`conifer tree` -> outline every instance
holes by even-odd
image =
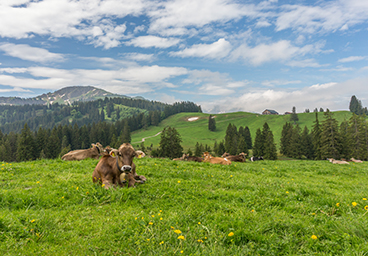
[[[288,122],[284,124],[281,135],[280,144],[280,153],[286,156],[290,156],[290,148],[292,132],[293,129],[291,123],[288,123]]]
[[[349,107],[350,112],[355,113],[357,115],[361,115],[363,111],[363,109],[361,101],[357,99],[355,95],[354,94],[351,98],[350,102]]]
[[[211,131],[215,131],[216,129],[216,122],[214,116],[210,115],[209,116],[208,125],[208,129]]]
[[[307,126],[305,126],[301,135],[301,140],[300,145],[301,143],[302,154],[308,159],[314,159],[314,152],[312,139],[312,135],[310,134],[308,129]]]
[[[289,152],[289,156],[293,158],[297,158],[300,159],[302,158],[301,140],[301,130],[298,124],[296,126],[292,128],[292,131],[290,139]]]
[[[225,138],[225,149],[227,153],[232,154],[236,154],[237,149],[238,145],[238,140],[237,142],[238,137],[237,130],[236,126],[230,123],[227,128]]]
[[[339,159],[340,157],[341,142],[339,137],[338,128],[338,124],[335,118],[333,118],[333,113],[331,113],[327,108],[327,111],[323,114],[325,115],[325,119],[322,123],[321,142],[321,151],[322,159],[328,158],[332,158]]]
[[[255,141],[254,140],[253,151],[253,156],[259,157],[264,155],[264,140],[262,132],[260,128],[258,128],[256,132]]]
[[[198,142],[197,142],[195,146],[194,155],[198,157],[201,157],[203,152],[201,152],[200,146]]]
[[[180,144],[182,141],[180,135],[175,128],[167,127],[165,127],[161,134],[160,147],[159,151],[161,156],[164,157],[174,158],[182,156],[183,152],[183,148]]]
[[[35,155],[36,146],[33,135],[30,129],[26,123],[23,128],[20,135],[18,140],[17,151],[17,161],[24,161],[33,160],[36,158]]]
[[[128,122],[125,122],[123,129],[123,131],[121,135],[121,143],[130,143],[131,141],[130,126],[129,128]]]
[[[345,120],[342,122],[341,123],[339,129],[339,135],[341,143],[340,152],[340,156],[341,158],[350,159],[351,151],[351,145],[352,141],[351,140],[351,136],[349,133],[349,125],[347,121]]]
[[[244,138],[242,135],[239,135],[238,140],[238,147],[236,153],[236,154],[245,153],[247,156],[249,152],[248,153],[248,148]]]
[[[312,133],[312,139],[314,154],[316,160],[322,160],[321,146],[321,126],[318,119],[318,112],[315,112],[316,119],[313,126]]]
[[[292,114],[290,116],[290,121],[294,123],[295,124],[298,120],[299,122],[298,114],[297,116],[295,105],[292,109]]]
[[[57,134],[57,129],[53,128],[53,129],[47,142],[46,147],[45,154],[46,158],[52,159],[57,157],[59,154],[61,150],[61,145],[60,140]]]
[[[252,149],[252,140],[250,131],[248,126],[245,126],[243,135],[247,146],[249,148],[247,149]]]
[[[359,116],[354,113],[353,114],[349,120],[349,126],[348,130],[349,138],[350,152],[350,156],[355,158],[358,159],[365,159],[365,157],[367,153],[365,142],[364,125],[365,121],[364,118]]]
[[[274,137],[272,132],[269,127],[269,126],[266,121],[263,126],[262,134],[263,142],[263,157],[266,159],[272,160],[276,160],[277,158],[277,152],[276,145],[274,141]]]

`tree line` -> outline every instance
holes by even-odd
[[[51,128],[39,127],[37,131],[32,131],[29,125],[25,123],[19,134],[13,131],[6,133],[0,132],[0,161],[12,162],[15,161],[25,161],[43,158],[56,158],[71,150],[89,148],[92,143],[100,142],[103,145],[109,145],[116,148],[124,142],[131,142],[130,132],[154,125],[156,126],[164,119],[174,114],[182,112],[201,112],[201,107],[191,102],[182,102],[171,105],[165,104],[163,110],[155,110],[139,114],[114,122],[99,121],[79,126],[77,122],[63,125],[60,124]],[[80,103],[85,106],[85,103]]]
[[[159,115],[156,119],[163,119],[176,113],[183,112],[187,112],[193,110],[201,112],[201,107],[191,102],[179,103],[175,103],[171,105],[159,102],[139,99],[123,98],[106,98],[104,100],[100,99],[95,101],[81,102],[75,102],[71,105],[61,105],[57,103],[50,105],[26,105],[20,106],[0,105],[0,128],[3,133],[8,133],[12,131],[18,133],[23,129],[25,122],[31,130],[36,132],[40,126],[46,129],[51,129],[55,126],[62,125],[69,125],[71,120],[72,127],[76,123],[80,128],[81,126],[104,121],[109,122],[113,122],[143,113],[156,111]]]
[[[294,127],[291,123],[285,123],[282,130],[280,145],[280,153],[286,156],[299,159],[303,158],[319,160],[330,158],[340,159],[342,158],[349,159],[353,157],[357,159],[366,160],[368,159],[368,125],[365,120],[365,116],[360,116],[353,114],[349,120],[341,122],[339,125],[337,121],[333,116],[333,113],[328,110],[324,114],[324,120],[320,123],[318,116],[318,112],[316,112],[316,117],[311,132],[306,126],[302,129],[297,123]]]

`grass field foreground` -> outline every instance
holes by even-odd
[[[0,163],[0,255],[257,255],[308,255],[312,254],[325,255],[365,255],[368,250],[368,164],[333,165],[326,161],[267,161],[236,163],[226,166],[158,159],[143,158],[135,160],[138,174],[147,176],[147,183],[134,188],[119,188],[107,190],[92,183],[91,175],[98,160],[87,160],[71,162],[64,162],[59,159],[17,163]]]

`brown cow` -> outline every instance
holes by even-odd
[[[125,179],[128,183],[128,187],[131,187],[135,185],[135,183],[143,183],[147,180],[144,176],[140,176],[136,174],[136,167],[132,160],[138,155],[130,143],[125,143],[120,146],[118,150],[112,150],[110,155],[106,155],[101,158],[94,170],[93,175],[92,173],[93,182],[97,183],[98,182],[102,184],[106,189],[114,185],[124,186],[121,180]]]
[[[363,163],[363,161],[362,160],[358,160],[354,158],[351,158],[350,161],[357,163]]]
[[[204,158],[204,162],[208,162],[210,163],[217,164],[230,165],[231,163],[231,161],[225,158],[218,157],[214,157],[209,154],[209,152],[204,152],[203,154]]]
[[[81,160],[89,158],[97,159],[100,157],[104,150],[102,146],[98,141],[96,144],[92,144],[92,147],[88,149],[84,149],[76,150],[71,151],[65,154],[60,158],[63,160],[70,161],[77,160]]]
[[[225,152],[222,156],[222,157],[227,159],[233,162],[245,162],[246,160],[246,154],[243,152],[238,155],[230,155],[230,154]]]
[[[187,161],[203,162],[204,160],[203,158],[194,156],[190,156],[189,154],[184,154],[184,160]]]
[[[346,161],[340,160],[336,160],[332,158],[327,158],[327,161],[328,159],[331,163],[336,164],[350,164]]]

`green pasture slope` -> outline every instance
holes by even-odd
[[[204,145],[206,144],[212,147],[215,141],[219,142],[224,139],[227,127],[229,123],[235,124],[238,128],[241,126],[248,126],[254,142],[255,135],[258,128],[262,128],[264,123],[267,122],[274,135],[275,142],[279,148],[279,146],[283,125],[290,120],[290,115],[265,115],[243,112],[234,112],[236,113],[217,114],[215,115],[216,125],[216,131],[212,132],[208,130],[208,122],[209,114],[199,113],[181,113],[170,117],[161,122],[158,127],[152,126],[145,130],[142,129],[132,133],[132,143],[135,147],[141,142],[142,138],[145,138],[145,147],[152,145],[155,148],[159,146],[160,136],[151,137],[162,131],[164,127],[169,126],[174,127],[177,129],[183,140],[182,145],[186,151],[189,148],[194,149],[196,142],[202,143]],[[298,115],[299,121],[297,122],[302,130],[306,124],[310,131],[315,120],[315,113],[300,113]],[[350,118],[352,114],[348,111],[340,111],[334,112],[334,116],[338,121],[339,123]],[[320,123],[324,118],[323,113],[318,113]],[[194,117],[198,117],[198,120],[189,122],[188,119]]]
[[[0,163],[0,255],[192,255],[366,255],[368,251],[368,163],[344,165],[334,165],[326,161],[266,161],[239,163],[226,166],[158,159],[143,158],[135,160],[138,174],[147,176],[147,183],[134,188],[119,188],[107,190],[92,183],[91,175],[98,160],[67,162],[59,160],[42,160],[18,163]]]

